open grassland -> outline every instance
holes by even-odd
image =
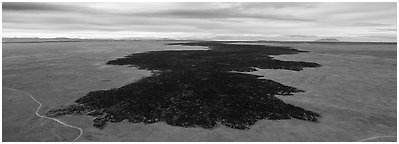
[[[317,63],[323,66],[313,69],[305,69],[301,71],[273,70],[259,70],[252,73],[306,91],[302,93],[296,93],[291,97],[278,97],[283,101],[318,113],[322,116],[317,123],[293,119],[287,120],[262,120],[257,122],[248,130],[244,131],[221,126],[212,130],[199,128],[185,128],[173,126],[161,122],[152,124],[132,123],[125,121],[118,123],[111,123],[101,130],[92,126],[93,117],[83,116],[64,116],[59,119],[65,122],[84,129],[84,135],[77,141],[355,141],[377,136],[396,136],[397,125],[396,108],[396,44],[341,44],[317,43],[313,44],[297,43],[264,43],[268,45],[283,45],[311,52],[292,55],[273,56],[277,59],[287,61],[308,61]],[[182,49],[182,46],[164,46],[169,42],[153,41],[123,41],[111,42],[32,43],[11,43],[3,44],[3,86],[21,90],[28,92],[43,103],[42,114],[61,105],[68,105],[89,92],[95,90],[116,88],[138,80],[142,77],[149,76],[151,72],[130,67],[105,65],[107,61],[122,57],[128,54],[153,50],[176,49]],[[22,94],[3,89],[3,141],[71,141],[79,134],[76,130],[64,127],[55,122],[39,118],[34,115],[37,105],[30,99]],[[394,137],[380,137],[369,141],[397,141]]]

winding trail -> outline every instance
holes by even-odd
[[[359,142],[365,142],[369,140],[380,138],[389,137],[396,138],[396,136],[376,136],[368,138],[367,138],[356,141]]]
[[[5,87],[2,88],[17,92],[22,93],[31,97],[35,102],[39,104],[39,106],[36,110],[35,114],[39,117],[52,120],[57,122],[67,127],[74,128],[74,129],[78,129],[80,132],[80,133],[73,141],[73,142],[75,141],[82,136],[83,132],[83,129],[75,126],[69,125],[57,119],[49,117],[44,116],[39,114],[38,112],[40,109],[42,105],[42,103],[41,103],[30,94],[24,91],[19,90],[11,88]]]
[[[39,117],[52,120],[57,122],[67,127],[74,128],[74,129],[78,129],[80,132],[80,133],[72,142],[76,141],[77,139],[81,137],[83,133],[83,129],[78,127],[67,124],[57,119],[49,117],[44,116],[39,114],[38,112],[40,109],[42,105],[42,103],[40,102],[31,95],[31,94],[24,91],[19,90],[11,88],[5,87],[2,88],[7,89],[13,91],[22,93],[29,96],[30,97],[37,103],[39,104],[39,106],[36,110],[35,115],[37,115]],[[396,136],[374,136],[376,137],[372,137],[359,140],[356,142],[363,142],[374,139],[388,137],[392,138],[396,138]],[[130,134],[131,136],[131,133]]]

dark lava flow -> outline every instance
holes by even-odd
[[[295,92],[304,92],[298,89],[281,84],[271,80],[261,79],[256,75],[237,73],[254,71],[258,68],[265,69],[282,69],[299,71],[306,67],[320,67],[318,63],[294,61],[284,61],[273,59],[270,55],[294,54],[306,51],[301,51],[287,47],[265,46],[259,45],[228,44],[217,42],[195,42],[191,43],[176,43],[172,45],[209,46],[209,50],[156,51],[132,54],[125,57],[110,61],[106,64],[132,66],[153,71],[153,76],[145,77],[136,82],[115,89],[93,91],[78,99],[75,104],[49,111],[47,115],[53,117],[71,114],[85,114],[96,117],[93,121],[95,127],[102,128],[109,122],[120,122],[126,119],[130,122],[135,123],[143,122],[147,124],[162,121],[174,126],[189,127],[215,128],[220,123],[226,126],[237,129],[247,129],[257,121],[264,119],[276,120],[293,118],[315,122],[320,115],[314,112],[286,103],[274,96],[277,95],[291,95]]]

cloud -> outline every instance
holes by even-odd
[[[51,11],[55,12],[57,11],[62,12],[79,12],[86,11],[89,9],[86,7],[82,7],[77,5],[54,3],[37,3],[19,2],[3,2],[2,5],[3,12],[6,11],[24,11],[47,12]]]
[[[228,19],[235,18],[256,19],[273,20],[294,21],[308,21],[311,19],[303,18],[298,18],[293,16],[287,15],[266,14],[256,13],[245,13],[245,11],[237,11],[236,9],[230,8],[225,8],[221,9],[214,9],[192,10],[175,10],[161,11],[149,13],[141,13],[133,14],[137,16],[164,17],[171,17],[184,18],[205,19]]]
[[[72,5],[75,3],[55,3],[57,4],[49,3],[34,3],[12,2],[4,2],[3,5],[3,11],[27,11],[42,12],[44,13],[49,11],[64,12],[68,12],[88,14],[111,15],[121,15],[137,17],[169,17],[180,18],[203,19],[220,19],[241,18],[245,18],[277,20],[298,21],[307,21],[310,19],[304,18],[298,18],[293,16],[287,15],[270,14],[252,13],[246,13],[244,8],[240,7],[241,10],[237,10],[238,7],[218,8],[192,9],[181,8],[181,9],[162,10],[150,12],[145,12],[113,11],[108,11],[95,9],[90,7],[86,7],[77,5]]]
[[[345,26],[374,26],[372,27],[377,26],[393,26],[390,24],[379,23],[367,22],[361,22],[359,23],[345,24],[342,25]]]
[[[284,8],[314,8],[318,7],[321,3],[312,3],[294,2],[276,2],[270,3],[254,2],[251,2],[247,3],[239,3],[241,4],[237,6],[244,9],[256,9],[273,8],[277,8],[275,9]]]
[[[38,3],[32,3],[14,2],[4,2],[2,5],[2,9],[8,11],[56,11],[61,10],[58,8],[53,6],[53,5]]]
[[[397,29],[395,28],[393,29],[375,29],[378,31],[395,31],[396,33]]]
[[[147,33],[168,36],[182,34],[178,37],[209,37],[220,36],[238,39],[240,37],[251,38],[278,39],[285,40],[289,39],[302,40],[313,39],[317,37],[339,37],[343,40],[347,38],[359,40],[380,40],[384,38],[391,40],[396,31],[396,3],[269,3],[154,3],[24,3],[3,2],[3,36],[34,35],[41,34],[61,35],[68,33],[79,35],[83,33],[92,33],[96,36],[112,36]],[[354,35],[362,35],[362,37],[353,38]]]
[[[298,38],[314,38],[318,36],[315,35],[281,35],[284,36]]]

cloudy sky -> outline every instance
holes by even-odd
[[[265,40],[313,40],[321,38],[335,38],[345,41],[396,41],[396,3],[269,3],[149,3],[18,3],[2,2],[3,37],[63,37],[86,38],[133,38],[137,37],[154,38],[204,39]]]

